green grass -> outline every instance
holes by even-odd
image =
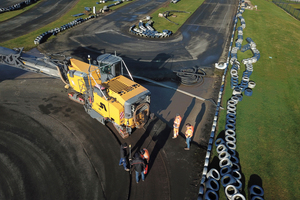
[[[291,6],[296,9],[300,9],[300,4],[288,4]]]
[[[244,31],[244,38],[251,37],[257,45],[257,49],[261,52],[261,57],[259,61],[253,65],[254,70],[250,78],[256,82],[252,97],[244,96],[242,102],[238,103],[237,110],[237,123],[236,127],[237,141],[237,151],[239,155],[242,172],[245,177],[245,191],[247,194],[247,187],[250,176],[254,174],[258,175],[262,179],[262,184],[265,194],[265,199],[278,199],[283,200],[300,199],[300,188],[298,183],[300,179],[300,159],[298,154],[300,145],[300,130],[299,126],[300,116],[300,94],[298,90],[300,87],[300,59],[299,55],[300,43],[299,39],[300,35],[300,22],[293,18],[280,8],[271,2],[258,0],[252,0],[252,5],[258,5],[259,11],[254,11],[246,10],[243,15],[246,22],[246,28]],[[226,87],[222,105],[226,107],[226,100],[231,97],[232,91],[230,88],[230,75],[228,72]],[[219,132],[225,128],[225,111],[222,111],[219,120],[218,128]],[[238,60],[249,57],[249,54],[238,52]],[[226,199],[222,187],[220,193],[221,199]],[[240,73],[246,68],[242,65]]]
[[[88,15],[85,15],[78,17],[71,16],[80,13],[85,13],[84,7],[91,7],[96,6],[96,11],[100,10],[103,6],[112,4],[113,2],[114,1],[109,1],[103,4],[96,4],[96,0],[78,0],[78,3],[68,12],[58,20],[30,33],[14,39],[0,43],[0,46],[3,46],[9,48],[22,47],[26,50],[32,49],[36,46],[34,43],[34,39],[41,34],[47,31],[57,27],[58,28],[61,26],[70,22],[77,18],[86,18],[91,13],[86,13]],[[114,6],[109,9],[114,10],[131,2],[133,1],[127,1],[115,6]],[[51,36],[48,40],[52,38],[57,37],[55,36]]]
[[[42,1],[37,1],[37,2],[25,7],[21,9],[7,12],[0,14],[0,22],[10,19],[30,9],[35,6]]]
[[[151,19],[154,23],[153,24],[153,28],[159,32],[162,32],[162,30],[167,29],[175,33],[185,22],[193,13],[204,1],[205,0],[197,0],[199,1],[191,0],[183,0],[185,1],[180,1],[176,4],[170,3],[165,6],[160,8],[151,14]],[[164,13],[166,11],[172,11],[170,10],[182,11],[191,12],[189,13],[181,13],[173,12],[169,13],[173,16],[169,16],[168,19],[178,24],[178,25],[175,24],[170,22],[164,18],[162,17],[158,17],[159,12],[160,13]]]

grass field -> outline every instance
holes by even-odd
[[[245,178],[244,187],[247,194],[247,186],[250,179],[254,174],[261,179],[263,188],[265,193],[265,199],[278,199],[283,200],[300,199],[300,189],[299,185],[300,175],[300,159],[298,154],[300,147],[300,130],[299,126],[300,116],[300,94],[298,90],[300,87],[300,59],[299,55],[300,43],[300,22],[292,17],[276,5],[269,1],[255,0],[251,0],[253,5],[258,5],[258,11],[252,10],[246,10],[243,15],[246,22],[246,28],[244,31],[244,38],[251,37],[257,45],[257,49],[261,52],[261,57],[259,61],[253,65],[254,70],[249,79],[256,82],[256,86],[253,90],[253,95],[249,97],[244,95],[242,102],[238,103],[237,110],[237,126],[236,124],[237,151],[239,155],[242,172]],[[231,97],[232,91],[230,88],[230,74],[227,74],[227,82],[222,104],[225,108],[227,99]],[[220,117],[218,128],[219,132],[225,129],[225,111],[222,111]],[[249,57],[249,54],[238,52],[238,60]],[[226,199],[223,190],[221,186],[220,193],[221,199]],[[244,66],[242,66],[240,72],[244,71]]]
[[[151,14],[150,13],[151,19],[154,23],[153,24],[154,29],[158,31],[158,32],[162,32],[162,30],[167,29],[175,33],[193,13],[204,1],[205,0],[197,0],[199,1],[191,0],[182,0],[177,3],[176,4],[172,3],[167,4],[165,7],[162,7],[157,10]],[[162,17],[158,17],[159,12],[160,13],[164,13],[166,11],[172,11],[170,10],[183,11],[190,12],[188,13],[170,12],[171,16],[168,17],[171,21],[177,23],[178,25],[175,24],[170,22],[164,18]]]
[[[72,15],[85,12],[85,7],[91,7],[96,6],[97,11],[104,7],[113,3],[113,1],[109,1],[103,4],[96,4],[96,0],[79,0],[77,4],[68,12],[58,20],[47,25],[41,28],[23,36],[17,38],[1,43],[0,42],[0,46],[3,46],[9,48],[22,47],[26,50],[32,49],[36,46],[34,43],[34,39],[41,34],[45,32],[54,28],[59,27],[72,21],[77,18],[85,18],[89,15],[85,15],[78,17],[73,17]],[[112,8],[109,9],[114,10],[131,2],[133,1],[126,1],[116,6],[110,7]],[[53,36],[51,37],[55,37],[57,36]],[[85,13],[88,14],[90,13]]]

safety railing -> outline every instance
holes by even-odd
[[[300,1],[295,1],[291,2],[280,0],[273,0],[272,2],[283,9],[297,19],[300,20],[300,7],[297,9],[290,5],[291,4],[296,4],[294,3],[299,4],[300,2]]]

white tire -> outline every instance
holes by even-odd
[[[231,99],[232,100],[236,102],[236,105],[239,101],[239,98],[235,96],[232,96]],[[241,90],[238,88],[236,89],[238,89],[240,93],[238,94],[241,94]],[[235,91],[235,90],[234,89],[234,91]]]
[[[235,131],[230,129],[227,129],[225,132],[225,137],[228,136],[230,136],[235,137],[236,135]]]
[[[220,175],[218,171],[219,170],[217,170],[213,168],[206,174],[207,179],[212,178],[216,180],[220,180]]]
[[[231,142],[236,143],[236,138],[233,136],[229,136],[229,135],[225,137],[226,142]],[[230,130],[230,129],[229,128],[229,130]]]
[[[236,115],[236,111],[234,110],[227,110],[227,114],[231,114]]]
[[[232,162],[229,160],[231,159],[225,158],[221,160],[220,159],[219,166],[221,168],[222,168],[226,166],[228,166],[232,167]]]
[[[206,166],[204,166],[202,174],[202,176],[206,176],[207,172],[208,171]]]
[[[249,82],[249,77],[248,76],[244,76],[243,75],[242,80]]]
[[[236,106],[237,102],[238,101],[235,101],[231,99],[231,101],[230,99],[227,103],[227,105],[231,105]]]
[[[236,144],[232,142],[226,142],[226,145],[229,149],[234,150],[236,149]]]
[[[233,195],[231,199],[232,200],[246,200],[246,199],[242,194],[238,193],[234,195]]]
[[[216,148],[218,149],[216,149],[218,154],[219,154],[223,151],[227,151],[227,146],[226,148],[225,144],[221,144]]]
[[[231,110],[235,111],[236,110],[236,106],[234,105],[228,105],[227,108],[227,110]]]
[[[253,89],[256,85],[257,84],[253,81],[249,81],[248,86],[249,88]]]
[[[218,155],[219,160],[221,160],[225,158],[229,158],[230,160],[231,156],[227,151],[223,151],[219,153],[221,154]]]
[[[225,188],[225,194],[228,199],[232,199],[231,198],[234,194],[238,193],[238,191],[234,185],[227,185]]]

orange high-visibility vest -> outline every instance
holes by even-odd
[[[188,126],[186,131],[185,134],[186,137],[192,137],[193,136],[194,128],[192,125],[190,126]]]
[[[175,128],[179,128],[180,126],[180,125],[182,118],[180,116],[176,116],[176,118],[175,118],[173,127]]]
[[[141,155],[142,159],[146,159],[148,163],[150,158],[149,151],[145,148],[143,149],[145,153]]]

